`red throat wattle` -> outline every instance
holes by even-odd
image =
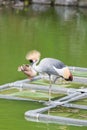
[[[73,77],[71,73],[70,72],[69,81],[73,81]]]

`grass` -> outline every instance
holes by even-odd
[[[68,83],[67,88],[77,88],[75,89],[87,88],[87,85],[85,84],[77,83],[73,82],[69,84]]]
[[[19,89],[13,89],[12,87],[12,89],[1,91],[0,94],[8,95],[13,96],[25,98],[30,98],[36,100],[48,100],[49,98],[49,93],[48,92],[36,91],[37,90],[24,89],[20,91]],[[51,97],[52,99],[56,99],[57,97],[57,99],[62,97],[66,94],[51,94]]]
[[[77,71],[71,73],[75,76],[82,77],[87,77],[87,72],[75,72]]]
[[[22,92],[17,92],[9,95],[15,96],[27,98],[38,99],[38,100],[43,99],[45,100],[48,99],[49,96],[48,93],[44,93],[33,91],[20,91]]]
[[[19,89],[17,88],[12,88],[10,89],[1,91],[0,94],[2,94],[14,96],[26,98],[29,98],[39,100],[48,100],[49,95],[48,92],[39,91],[28,89],[23,88],[21,91],[19,87]],[[78,83],[71,82],[73,83],[69,82],[70,83],[64,82],[66,83],[58,84],[53,84],[53,86],[58,87],[74,88],[78,89],[83,88],[87,88],[87,85],[82,84]],[[32,83],[32,84],[43,85],[44,85],[48,86],[49,84],[47,80],[46,82],[42,80],[38,80],[33,82]],[[62,97],[66,95],[64,94],[51,94],[52,97],[50,98],[56,98],[54,99],[58,98],[57,99]]]
[[[73,102],[76,104],[86,105],[87,107],[87,98],[83,98],[85,99],[80,99],[80,100]]]
[[[20,91],[18,89],[14,88],[10,89],[8,89],[6,90],[0,91],[0,94],[9,94],[14,93]]]
[[[76,109],[63,107],[62,105],[62,107],[60,106],[58,107],[57,107],[53,109],[52,108],[49,112],[50,115],[59,116],[61,116],[71,118],[75,118],[85,120],[87,120],[87,110]]]

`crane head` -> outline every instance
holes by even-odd
[[[72,81],[73,79],[72,73],[70,71],[68,67],[65,67],[61,69],[59,69],[53,66],[53,67],[58,74],[58,75],[63,77],[66,81]]]
[[[69,81],[73,81],[73,77],[71,73],[70,73],[69,77],[66,79],[64,80]]]
[[[72,73],[70,71],[68,67],[65,67],[64,69],[63,76],[66,81],[72,81],[73,79]]]
[[[41,55],[39,51],[35,50],[31,50],[33,51],[28,52],[26,56],[26,59],[30,61],[31,65],[32,64],[36,62],[39,61]]]

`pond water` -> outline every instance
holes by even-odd
[[[63,7],[54,7],[37,5],[33,5],[26,8],[19,8],[21,9],[14,8],[16,9],[6,7],[0,8],[0,61],[1,66],[0,71],[1,74],[0,79],[0,84],[5,84],[3,83],[11,82],[22,79],[26,78],[26,76],[21,73],[18,72],[17,69],[18,66],[23,64],[28,63],[25,58],[26,53],[30,50],[31,50],[35,49],[40,51],[41,53],[41,58],[46,57],[51,57],[59,59],[63,61],[66,65],[73,66],[87,67],[87,59],[86,61],[87,54],[86,49],[87,51],[87,11],[86,9],[82,9]],[[19,101],[14,101],[0,100],[0,114],[1,116],[0,121],[2,125],[0,125],[0,129],[3,130],[20,130],[18,129],[25,130],[23,129],[29,130],[27,129],[36,130],[54,130],[52,129],[59,130],[72,130],[74,129],[79,130],[83,129],[83,127],[66,126],[47,124],[39,123],[27,122],[24,118],[24,112],[30,109],[34,109],[43,106],[40,104],[38,104],[26,102],[26,103]],[[87,128],[85,127],[84,127],[84,130]],[[12,122],[12,125],[9,123]],[[7,108],[9,109],[4,109]]]

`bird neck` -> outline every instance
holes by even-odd
[[[37,75],[37,73],[33,68],[32,66],[29,66],[30,74],[31,77]]]
[[[38,71],[38,67],[37,62],[38,64],[39,60],[36,60],[33,64],[32,66],[35,71]]]

